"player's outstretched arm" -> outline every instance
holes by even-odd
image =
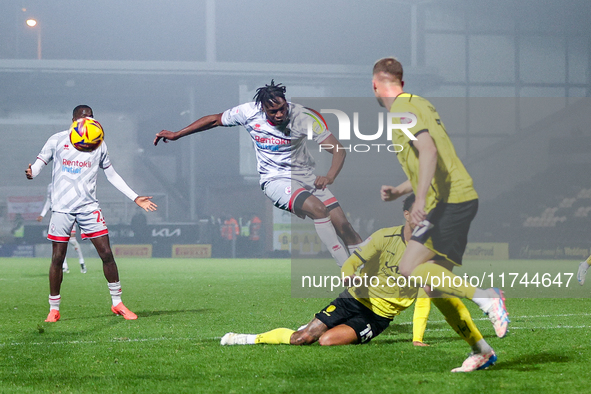
[[[152,196],[138,196],[126,183],[121,177],[114,169],[112,165],[104,170],[106,176],[108,181],[112,184],[120,191],[142,208],[146,211],[156,211],[157,205],[151,201]]]
[[[203,117],[199,119],[182,129],[177,132],[173,132],[168,130],[162,130],[161,132],[157,133],[153,143],[156,146],[161,139],[166,143],[170,140],[174,141],[185,136],[195,133],[211,129],[219,126],[223,126],[222,121],[222,113],[218,113],[220,114],[208,115]]]
[[[108,181],[131,200],[135,202],[139,195],[133,191],[127,184],[123,179],[115,170],[112,165],[108,167],[103,170]]]
[[[146,211],[156,211],[157,209],[157,205],[151,201],[152,197],[153,196],[139,196],[135,199],[135,203]]]
[[[397,199],[402,196],[412,192],[412,186],[409,179],[399,185],[395,186],[383,185],[380,191],[382,201],[392,201]]]
[[[343,147],[334,135],[331,135],[321,142],[326,146],[333,146],[329,149],[324,149],[329,152],[333,155],[331,165],[326,176],[317,176],[314,185],[317,189],[324,190],[328,185],[332,184],[340,172],[344,164],[346,153]]]

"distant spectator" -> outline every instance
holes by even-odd
[[[249,238],[250,236],[250,223],[252,222],[241,217],[239,220],[240,236],[243,237]]]
[[[230,257],[235,258],[236,256],[236,241],[237,237],[240,233],[240,229],[237,220],[229,215],[225,215],[225,220],[221,228],[221,232],[222,238],[226,239],[226,249],[230,251]],[[224,253],[226,256],[228,254]]]
[[[250,221],[249,249],[249,253],[251,257],[261,257],[264,253],[264,248],[262,240],[262,220],[255,214]]]
[[[257,216],[255,215],[250,222],[250,237],[249,235],[250,240],[255,242],[260,240],[261,238],[260,234],[261,232],[262,227],[262,223],[261,219]]]

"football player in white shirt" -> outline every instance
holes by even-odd
[[[327,129],[323,122],[314,123],[313,138],[317,143],[332,149],[325,149],[333,155],[331,166],[325,176],[314,176],[315,163],[306,146],[310,117],[317,117],[315,111],[286,101],[285,95],[286,87],[272,82],[258,89],[253,102],[240,105],[222,113],[204,116],[177,132],[163,130],[155,135],[154,146],[160,141],[176,140],[188,135],[221,126],[244,126],[251,136],[256,154],[258,171],[260,175],[260,184],[266,196],[280,209],[291,212],[302,218],[309,217],[314,220],[315,230],[339,266],[343,265],[350,252],[354,251],[362,240],[347,219],[337,200],[326,187],[334,182],[344,163],[345,151],[340,143]],[[347,245],[349,252],[341,244],[339,237]]]
[[[77,253],[78,254],[81,273],[87,273],[87,271],[83,255],[79,244],[76,238],[76,231],[75,227],[76,226],[72,227],[71,236],[69,242]],[[37,221],[41,222],[49,210],[51,206],[51,198],[52,184],[50,183],[47,189],[47,197],[43,208],[41,212],[37,218]],[[64,258],[64,262],[62,268],[63,272],[69,273],[69,268],[67,262],[67,258]]]
[[[46,165],[53,160],[51,203],[52,215],[47,236],[52,242],[52,257],[49,274],[50,290],[49,302],[51,310],[45,322],[57,322],[60,318],[59,307],[61,299],[60,292],[63,275],[62,266],[73,226],[77,223],[81,231],[82,239],[90,239],[95,247],[103,263],[103,269],[112,299],[112,312],[129,320],[137,319],[137,315],[130,311],[121,301],[121,288],[118,271],[109,242],[108,231],[96,197],[96,181],[99,168],[103,169],[108,181],[129,198],[146,211],[155,211],[157,206],[151,201],[151,197],[137,195],[125,182],[112,167],[105,142],[92,152],[81,152],[72,146],[69,136],[69,129],[52,135],[42,149],[33,165],[29,164],[25,172],[27,179],[34,179]],[[86,117],[93,117],[93,112],[89,106],[81,105],[73,109],[73,121]]]

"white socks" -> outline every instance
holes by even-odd
[[[472,348],[473,352],[477,354],[487,354],[492,352],[493,350],[487,342],[483,339],[482,339],[472,346]]]
[[[49,295],[49,300],[50,310],[58,310],[59,312],[60,301],[61,303],[61,297],[60,295],[54,296]]]
[[[335,259],[338,266],[341,267],[348,258],[348,253],[339,240],[334,227],[329,217],[321,219],[314,219],[314,226],[319,237],[328,249],[333,258]]]
[[[478,305],[482,311],[486,312],[493,303],[493,299],[499,296],[494,292],[490,292],[489,289],[485,290],[477,288],[472,299],[472,301]]]
[[[120,281],[112,283],[108,283],[109,290],[112,298],[112,302],[113,306],[117,306],[121,301],[121,294],[122,292],[120,282],[118,282]]]

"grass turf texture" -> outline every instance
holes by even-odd
[[[387,330],[368,345],[325,348],[319,346],[299,347],[265,345],[221,347],[219,338],[228,331],[256,333],[279,327],[295,328],[311,319],[314,313],[327,304],[331,299],[303,299],[290,297],[290,260],[260,260],[118,259],[124,303],[140,317],[135,321],[126,321],[110,312],[110,298],[99,260],[87,259],[88,274],[80,274],[75,263],[71,263],[71,274],[65,274],[62,289],[61,321],[49,324],[43,321],[48,311],[48,259],[0,258],[0,393],[171,392],[277,392],[296,393],[318,391],[329,393],[354,392],[435,392],[439,393],[510,392],[582,392],[588,389],[588,373],[591,350],[590,320],[591,299],[507,299],[513,329],[504,340],[496,338],[491,325],[471,303],[467,304],[484,336],[500,356],[497,365],[489,370],[465,374],[451,374],[449,370],[460,365],[470,349],[447,325],[436,308],[432,310],[425,338],[431,348],[411,347],[412,308],[396,318]],[[335,265],[331,260],[318,263]]]

